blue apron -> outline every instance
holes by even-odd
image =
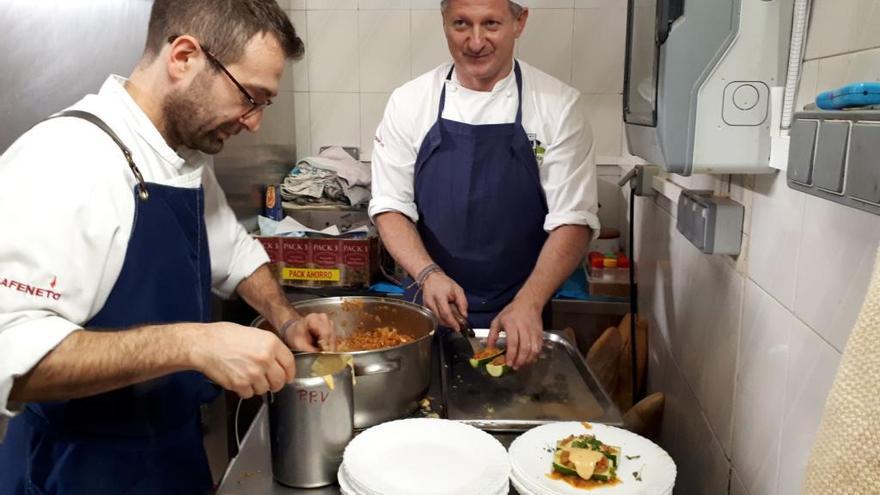
[[[0,445],[0,495],[45,494],[151,494],[203,494],[213,489],[200,429],[200,404],[214,397],[218,391],[197,371],[175,373],[106,393],[67,401],[29,404],[9,424],[6,438]],[[103,308],[84,326],[90,330],[120,329],[137,325],[179,322],[207,322],[210,315],[210,261],[204,219],[204,194],[202,189],[186,189],[144,182],[121,140],[97,117],[79,112],[58,114],[83,118],[104,129],[121,147],[138,182],[133,191],[135,204],[134,223],[121,272]]]
[[[417,229],[430,256],[465,291],[468,302],[470,323],[475,327],[488,328],[491,321],[515,296],[532,271],[547,237],[542,225],[548,210],[539,175],[539,169],[531,143],[522,125],[522,77],[519,64],[515,62],[514,69],[517,86],[518,107],[514,123],[471,125],[442,118],[446,94],[446,83],[441,93],[437,120],[426,135],[419,150],[415,166],[414,197],[419,216]],[[412,301],[416,289],[410,289],[407,297]],[[445,80],[451,80],[452,68]]]

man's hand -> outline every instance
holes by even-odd
[[[506,360],[508,365],[515,369],[535,361],[538,357],[543,345],[543,323],[541,317],[542,308],[538,305],[528,302],[521,298],[517,297],[496,316],[491,323],[486,347],[494,347],[499,337],[499,332],[503,330],[506,334]]]
[[[188,345],[190,352],[190,359],[194,368],[222,387],[236,393],[243,398],[264,394],[269,391],[276,392],[295,378],[295,364],[292,352],[277,336],[270,332],[226,322],[199,325]]]
[[[429,274],[423,284],[422,289],[423,303],[436,315],[440,318],[441,324],[456,331],[460,331],[460,324],[452,309],[453,304],[462,316],[467,317],[467,301],[463,289],[442,271],[438,271]]]
[[[333,323],[325,313],[312,313],[298,319],[286,328],[285,335],[283,335],[284,341],[291,349],[302,351],[316,352],[323,350],[336,351],[336,337],[335,328]]]

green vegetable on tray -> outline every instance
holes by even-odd
[[[489,347],[474,354],[474,355],[469,361],[472,367],[478,368],[486,365],[499,356],[503,355],[505,351],[502,349],[493,347]]]

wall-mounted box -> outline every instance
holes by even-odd
[[[683,189],[678,200],[677,211],[677,230],[705,254],[719,254],[738,255],[741,249],[744,212],[743,206],[729,198],[716,196],[710,191],[687,190]]]
[[[832,201],[880,215],[880,110],[846,110],[842,111],[815,111],[795,113],[790,135],[791,136],[787,177],[789,187]]]

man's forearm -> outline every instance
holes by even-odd
[[[397,262],[414,278],[418,275],[420,271],[433,262],[424,245],[414,223],[406,216],[397,212],[385,212],[375,216],[374,221],[379,231],[383,244]]]
[[[9,400],[19,402],[35,402],[65,400],[94,395],[152,379],[170,373],[192,368],[187,339],[192,339],[198,327],[193,324],[173,324],[175,325],[148,326],[122,331],[76,331],[66,338],[25,375],[15,379]]]
[[[549,235],[541,251],[535,267],[527,281],[515,297],[530,302],[539,308],[544,306],[554,293],[571,274],[586,253],[590,235],[590,227],[578,225],[563,225],[553,230]]]
[[[281,286],[267,265],[263,265],[256,270],[239,284],[236,291],[248,304],[262,315],[277,329],[285,322],[292,318],[301,317],[291,306]]]

